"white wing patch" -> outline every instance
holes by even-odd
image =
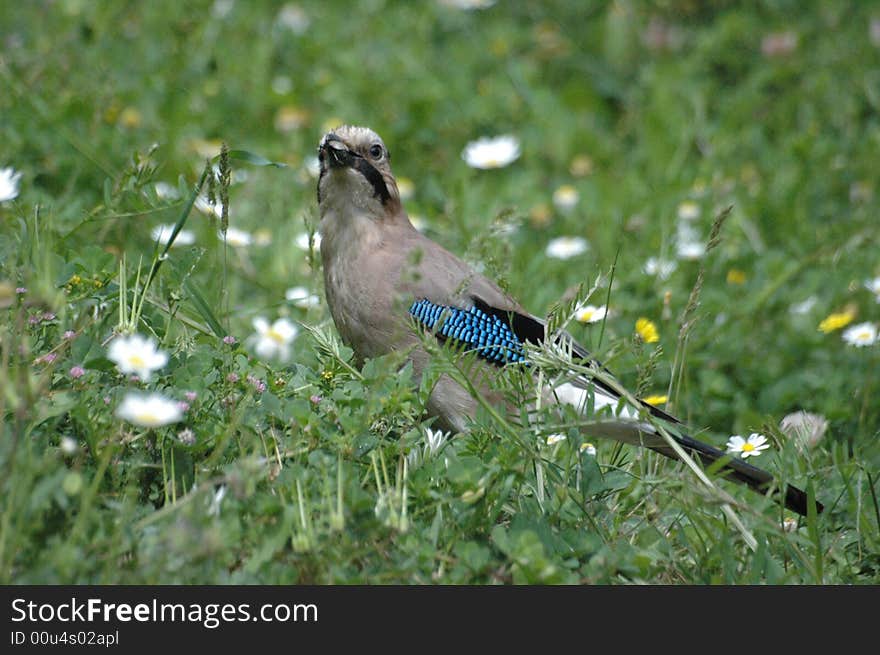
[[[559,402],[573,406],[580,413],[584,413],[591,404],[596,414],[606,407],[611,407],[610,414],[620,418],[637,419],[639,414],[625,404],[620,404],[620,399],[602,390],[595,387],[588,389],[577,387],[567,382],[555,387],[554,392]]]

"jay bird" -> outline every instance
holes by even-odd
[[[473,353],[479,364],[470,368],[470,385],[494,405],[504,403],[502,394],[492,388],[491,380],[503,366],[530,366],[524,344],[551,342],[561,345],[574,361],[607,373],[565,330],[546,335],[546,322],[530,313],[492,281],[414,228],[402,205],[398,188],[390,167],[388,150],[380,137],[369,128],[344,125],[323,135],[318,150],[320,169],[317,192],[320,215],[321,254],[327,303],[339,334],[360,360],[405,350],[418,380],[431,358],[423,340],[427,335]],[[645,447],[677,460],[681,449],[708,466],[721,459],[717,474],[747,485],[761,493],[778,492],[789,509],[806,516],[807,493],[791,485],[781,486],[770,473],[680,432],[678,420],[656,407],[635,399],[609,376],[582,374],[544,383],[544,405],[568,403],[582,413],[606,418],[590,422],[584,429],[593,435]],[[470,391],[444,373],[437,380],[425,407],[442,429],[463,432],[480,404]],[[658,421],[674,428],[664,436],[656,427]],[[674,439],[679,448],[673,448],[668,439]]]

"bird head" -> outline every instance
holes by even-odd
[[[372,216],[394,216],[400,209],[400,199],[397,185],[390,167],[388,151],[380,137],[369,128],[343,125],[325,134],[321,140],[318,149],[320,172],[318,183],[318,202],[322,212],[329,206],[365,213]]]

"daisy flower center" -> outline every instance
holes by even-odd
[[[145,362],[144,358],[139,355],[135,354],[129,356],[129,363],[134,367],[141,368],[145,366]]]
[[[285,337],[279,332],[275,328],[271,328],[266,332],[266,336],[271,339],[275,342],[282,345],[285,341]]]
[[[159,422],[158,417],[154,413],[147,411],[142,411],[137,413],[135,417],[137,423],[144,425],[153,425]]]
[[[742,447],[742,452],[750,452],[755,450],[755,446],[751,443],[746,442]]]

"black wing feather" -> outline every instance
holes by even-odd
[[[471,296],[476,307],[487,314],[498,318],[509,326],[512,331],[521,341],[539,345],[545,340],[546,332],[546,327],[544,322],[532,316],[511,310],[507,310],[494,307],[478,297]],[[571,347],[572,353],[582,361],[591,363],[604,372],[612,375],[601,362],[595,359],[589,351],[580,344],[567,331],[562,331],[555,337],[558,342],[562,342]],[[641,405],[651,414],[656,417],[676,424],[681,423],[678,419],[658,408],[652,405],[640,400]],[[613,388],[594,377],[590,383],[615,397],[619,395]]]

